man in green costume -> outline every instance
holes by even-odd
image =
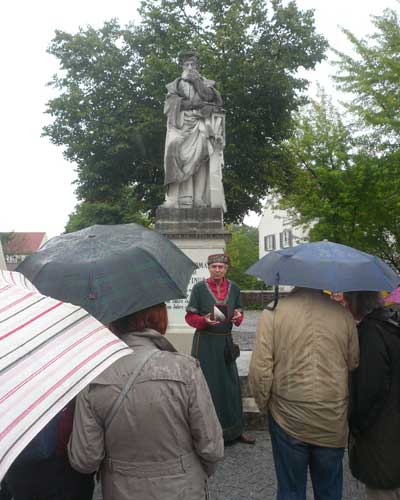
[[[243,433],[243,417],[239,375],[235,360],[227,360],[225,352],[231,338],[231,332],[233,324],[239,326],[244,318],[240,302],[240,289],[236,284],[225,277],[228,269],[229,257],[225,254],[215,254],[208,257],[208,266],[210,277],[198,283],[193,287],[187,309],[186,322],[196,329],[193,340],[192,351],[192,356],[198,359],[208,384],[219,420],[223,430],[225,443],[239,440],[245,443],[254,444],[255,440],[252,436]]]

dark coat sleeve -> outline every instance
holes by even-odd
[[[362,432],[370,428],[376,420],[380,413],[384,405],[390,389],[390,359],[384,339],[381,324],[373,320],[362,321],[359,327],[360,359],[358,368],[352,373],[351,382],[351,393],[350,416],[349,418],[350,428],[353,433]]]
[[[243,308],[242,306],[241,299],[240,288],[235,284],[234,283],[235,289],[235,294],[236,292],[235,299],[235,309],[239,309],[241,312]]]
[[[186,310],[188,312],[194,313],[196,314],[200,314],[201,312],[200,283],[197,283],[192,289],[188,304]]]

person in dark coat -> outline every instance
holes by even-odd
[[[0,484],[0,500],[12,500],[12,496],[10,492],[6,482],[4,481],[3,480]]]
[[[82,474],[72,468],[69,462],[67,452],[67,443],[72,430],[72,426],[75,403],[73,399],[58,415],[57,447],[50,457],[32,461],[22,460],[18,457],[7,472],[0,493],[3,493],[3,485],[7,488],[4,494],[9,494],[11,497],[3,496],[5,500],[51,500],[92,500],[94,488],[94,479],[93,474]],[[1,495],[0,500],[3,500]]]
[[[383,307],[379,292],[346,292],[344,296],[347,306],[358,322],[360,353],[359,367],[352,373],[349,419],[350,434],[349,443],[349,456],[350,468],[353,476],[365,484],[367,500],[400,500],[400,326],[395,312]]]

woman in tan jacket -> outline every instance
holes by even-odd
[[[70,462],[75,469],[82,472],[94,472],[100,468],[104,500],[130,500],[134,499],[159,500],[204,500],[207,496],[207,478],[214,471],[216,462],[223,458],[223,444],[222,431],[216,415],[208,388],[197,361],[188,356],[177,353],[173,347],[163,336],[167,327],[167,312],[165,304],[160,304],[115,321],[110,325],[110,329],[135,350],[133,354],[120,359],[93,381],[78,397],[73,430],[69,445]],[[110,419],[110,410],[124,389],[131,374],[138,368],[139,364],[143,364],[132,385]]]

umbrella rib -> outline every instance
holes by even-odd
[[[46,390],[41,396],[35,400],[21,413],[10,423],[7,426],[7,427],[0,431],[0,441],[20,422],[35,408],[49,396],[70,377],[75,373],[80,370],[83,366],[100,352],[105,350],[112,345],[119,341],[117,339],[112,341],[107,344],[102,346],[95,352],[75,366],[60,379]]]
[[[74,392],[74,388],[81,383],[84,379],[88,378],[88,372],[80,378],[81,379],[76,380],[74,384],[69,386],[68,390],[57,398],[54,402],[53,406],[45,410],[36,420],[32,421],[31,425],[25,429],[24,433],[19,436],[17,440],[14,441],[4,453],[0,460],[0,464],[4,461],[7,455],[30,429],[36,425],[44,416],[62,400],[68,401],[73,398],[66,397],[67,395]],[[128,346],[124,346],[113,352],[110,355],[103,359],[96,365],[91,369],[91,372],[95,371],[99,367],[116,354],[127,349],[132,350]],[[0,441],[4,437],[0,434]]]
[[[142,251],[146,253],[151,259],[153,261],[157,264],[161,266],[160,267],[165,275],[168,277],[170,283],[173,283],[175,288],[184,295],[184,294],[178,286],[175,281],[171,276],[166,270],[163,265],[162,267],[159,262],[157,260],[147,249],[143,248]],[[193,269],[193,271],[195,270],[197,266]]]
[[[27,377],[19,382],[19,384],[13,387],[13,389],[8,391],[7,393],[0,397],[0,404],[2,403],[20,389],[35,378],[45,370],[55,363],[78,346],[87,340],[88,338],[97,333],[104,328],[101,324],[95,329],[91,331],[84,336],[77,340],[72,344],[68,345],[64,350],[58,353],[46,362],[47,363],[37,369]],[[55,340],[56,336],[53,337]]]
[[[73,322],[69,324],[50,338],[46,340],[16,360],[5,368],[0,371],[0,375],[7,371],[27,356],[35,352],[43,347],[54,340],[52,339],[61,336],[67,331],[89,317],[91,316],[87,313],[86,314]],[[58,324],[71,316],[77,312],[83,311],[78,307],[77,309],[59,320],[40,332],[36,335],[3,355],[0,356],[0,360],[1,360],[13,353],[24,347],[32,341],[36,339]]]
[[[46,299],[46,298],[44,295],[37,300],[34,302],[33,302],[22,309],[19,310],[9,316],[5,318],[0,320],[0,324],[3,323],[19,314],[27,310],[31,307]]]

